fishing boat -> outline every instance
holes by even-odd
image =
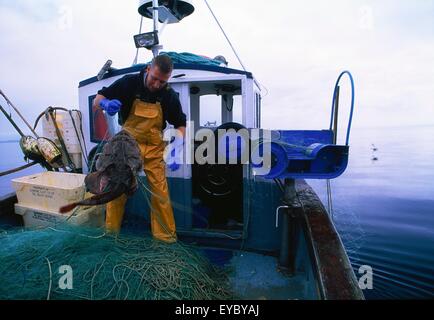
[[[195,138],[202,128],[216,133],[223,129],[234,134],[245,128],[249,133],[258,132],[257,145],[269,151],[271,161],[265,173],[248,161],[240,161],[237,147],[234,162],[210,164],[185,163],[176,171],[166,170],[179,240],[199,247],[213,264],[231,266],[235,273],[230,279],[232,288],[240,299],[299,300],[322,299],[364,299],[363,295],[340,237],[327,210],[307,181],[311,179],[331,180],[337,178],[346,170],[349,154],[348,137],[352,126],[348,125],[347,145],[336,145],[339,98],[339,83],[345,74],[353,81],[350,72],[345,72],[340,75],[334,92],[330,128],[317,130],[268,130],[261,127],[262,99],[262,88],[251,71],[229,68],[224,57],[211,58],[189,53],[166,52],[175,63],[170,85],[177,93],[188,120],[192,147],[195,152],[202,141]],[[124,76],[140,72],[147,64],[137,64],[124,68],[113,69],[109,60],[98,74],[79,82],[79,108],[82,115],[83,137],[81,142],[90,152],[81,147],[82,161],[76,161],[75,170],[82,164],[82,173],[88,173],[102,143],[107,140],[109,131],[113,132],[113,122],[109,123],[106,116],[93,108],[93,101],[98,91]],[[195,12],[191,1],[140,0],[138,11],[143,18],[154,19],[154,30],[134,36],[137,48],[145,48],[152,51],[154,56],[160,54],[159,25],[180,22]],[[149,208],[145,194],[138,192],[128,201],[122,230],[138,234],[149,233]],[[23,225],[22,216],[16,214],[17,195],[10,195],[0,201],[1,220],[15,226]],[[223,146],[236,140],[236,146],[244,145],[228,134],[223,136]],[[219,116],[218,121],[209,114],[212,107]],[[231,155],[226,148],[223,152],[229,161]],[[254,141],[249,136],[247,145]]]

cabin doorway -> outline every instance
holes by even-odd
[[[192,166],[192,201],[193,213],[192,222],[193,228],[216,230],[243,230],[243,167],[242,163],[234,164],[208,163],[199,165],[195,160]],[[190,88],[190,114],[195,126],[195,135],[198,130],[206,128],[213,131],[216,138],[219,129],[223,128],[234,129],[244,128],[242,124],[242,117],[243,105],[241,80],[228,80],[226,81],[214,81],[191,83]],[[204,141],[195,141],[195,155],[197,149]],[[216,142],[216,153],[218,153],[218,142]]]

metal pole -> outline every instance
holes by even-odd
[[[0,173],[0,177],[6,176],[20,171],[24,170],[33,166],[39,163],[35,162],[32,162],[27,164],[26,164],[17,168],[16,168],[6,171]]]
[[[337,144],[338,125],[339,106],[340,88],[340,86],[338,86],[336,92],[335,108],[333,109],[335,110],[334,117],[334,130],[333,128],[334,136],[334,144]]]
[[[20,117],[23,121],[28,127],[35,136],[37,138],[39,138],[38,134],[35,131],[31,126],[26,120],[24,117],[19,111],[12,103],[3,92],[0,88],[0,95],[2,95],[8,104],[9,105],[11,106]]]
[[[153,26],[154,32],[158,33],[158,22],[159,18],[158,7],[159,5],[158,0],[153,0]],[[154,57],[157,57],[159,53],[159,46],[157,45],[152,48],[152,50]]]
[[[284,193],[284,197],[283,201],[285,204],[286,209],[282,211],[281,218],[281,243],[278,264],[280,270],[290,275],[294,275],[296,267],[295,265],[297,249],[297,231],[298,227],[297,212],[298,205],[297,195],[295,187],[295,180],[291,179],[285,179]]]
[[[2,106],[0,104],[0,109],[3,113],[5,116],[13,126],[20,135],[21,137],[25,137],[24,133],[23,133],[17,125]]]

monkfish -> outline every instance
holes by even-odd
[[[85,184],[88,191],[95,195],[88,199],[65,206],[59,209],[61,213],[66,213],[72,210],[78,206],[92,206],[105,204],[119,197],[124,194],[130,196],[135,193],[138,187],[137,174],[143,170],[143,162],[139,146],[136,140],[126,131],[122,130],[111,139],[104,147],[96,162],[96,171],[87,175],[85,179]]]

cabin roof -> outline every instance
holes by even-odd
[[[240,70],[217,66],[198,64],[176,63],[175,62],[174,67],[175,70],[194,70],[207,71],[219,73],[224,74],[237,74],[246,76],[248,78],[253,79],[252,73]],[[105,74],[104,79],[128,74],[138,72],[144,68],[147,64],[138,64],[131,67],[120,69],[115,69]],[[96,76],[91,78],[84,80],[79,83],[79,88],[80,88],[99,81]]]

